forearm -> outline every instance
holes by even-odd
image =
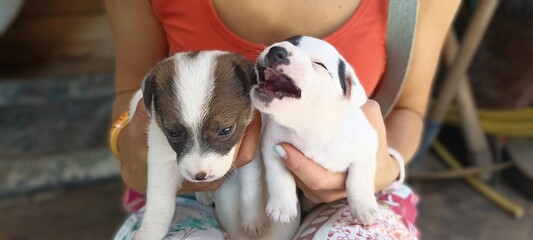
[[[144,77],[157,62],[168,56],[168,48],[164,31],[153,15],[149,0],[133,0],[126,2],[119,0],[106,0],[105,2],[112,33],[115,56],[115,99],[113,107],[113,117],[115,118],[129,108],[129,103],[132,94],[141,87],[141,83]]]
[[[433,78],[437,67],[440,53],[446,34],[461,1],[456,0],[448,1],[439,1],[425,0],[419,2],[419,12],[410,66],[407,73],[404,87],[395,107],[389,116],[385,120],[386,144],[381,144],[381,155],[378,155],[378,163],[375,183],[378,191],[392,183],[399,175],[399,166],[397,161],[387,154],[385,147],[390,147],[400,152],[406,164],[413,158],[419,146],[423,131],[423,126]]]
[[[136,91],[137,90],[131,90],[129,91],[123,92],[119,94],[115,95],[115,98],[113,102],[113,106],[112,115],[113,119],[115,119],[123,113],[130,110],[129,107],[130,102],[133,95]]]
[[[404,108],[395,108],[388,117],[384,119],[387,132],[387,140],[388,146],[398,151],[403,158],[406,165],[414,156],[418,148],[421,138],[423,130],[423,116],[412,110]]]
[[[387,146],[384,145],[382,147],[389,147],[398,151],[403,158],[406,164],[412,159],[416,152],[420,141],[423,129],[423,120],[421,115],[411,110],[402,108],[395,108],[385,120],[384,120],[386,131]],[[377,168],[375,182],[376,191],[380,191],[388,186],[393,182],[398,179],[400,171],[400,167],[397,160],[385,153],[377,162]],[[388,152],[387,149],[383,149],[382,152]]]
[[[130,120],[130,124],[125,126],[118,138],[119,159],[121,163],[121,172],[123,180],[127,186],[140,193],[145,193],[147,182],[147,147],[146,132],[143,130],[146,129],[146,123],[148,119],[145,112],[143,106],[139,106],[136,110],[135,117]],[[119,114],[125,111],[128,111],[131,96],[134,92],[126,92],[116,96],[115,100],[114,111]]]
[[[129,110],[129,105],[132,95],[141,87],[141,83],[144,77],[157,62],[165,58],[168,54],[168,48],[164,31],[153,14],[149,0],[131,0],[126,2],[119,0],[106,0],[105,2],[113,37],[113,42],[115,53],[115,96],[112,115],[114,120],[124,112]],[[146,173],[147,165],[146,161],[147,151],[146,127],[149,119],[144,111],[137,111],[134,118],[130,120],[130,124],[123,129],[118,137],[117,145],[119,152],[119,159],[121,163],[121,173],[126,185],[141,193],[146,192]]]

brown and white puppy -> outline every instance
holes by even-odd
[[[135,235],[134,239],[162,239],[166,235],[175,210],[175,196],[184,179],[193,182],[211,181],[224,177],[232,167],[236,146],[252,116],[252,110],[249,94],[252,85],[255,80],[253,64],[240,55],[219,51],[201,51],[195,52],[179,53],[158,63],[146,77],[143,83],[143,88],[132,99],[130,109],[134,109],[142,94],[150,120],[148,128],[148,175],[147,200],[142,225]]]

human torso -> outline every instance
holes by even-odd
[[[238,0],[172,0],[151,0],[152,7],[167,36],[167,41],[172,53],[195,50],[223,50],[241,53],[251,60],[254,61],[262,50],[268,45],[295,35],[308,35],[321,38],[335,46],[344,57],[356,69],[356,73],[368,94],[374,90],[383,74],[386,60],[385,39],[388,0],[361,0],[353,1],[339,0],[317,1],[293,0],[254,1]]]
[[[361,0],[330,0],[326,1],[286,0],[258,1],[236,0],[214,0],[213,5],[218,15],[227,27],[239,36],[248,41],[268,45],[281,40],[286,39],[295,35],[308,35],[323,38],[333,33],[349,20],[360,4]],[[253,21],[243,21],[243,19],[253,19]]]

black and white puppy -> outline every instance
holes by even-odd
[[[255,64],[259,83],[251,89],[252,105],[262,113],[264,127],[262,141],[262,151],[269,197],[266,208],[268,216],[274,221],[283,223],[290,222],[299,215],[297,205],[296,186],[293,177],[273,150],[273,146],[281,142],[289,142],[307,156],[318,164],[332,172],[348,172],[346,183],[347,197],[352,215],[362,224],[371,224],[378,215],[378,206],[374,193],[374,180],[378,142],[377,134],[360,108],[368,99],[353,69],[344,59],[333,46],[324,41],[312,37],[298,36],[272,45],[263,51]]]
[[[219,51],[192,52],[179,53],[157,64],[144,80],[142,90],[135,94],[129,106],[133,111],[140,98],[144,95],[144,103],[151,119],[148,128],[148,175],[147,200],[142,225],[135,235],[134,239],[163,239],[166,235],[174,213],[176,193],[185,179],[192,182],[212,181],[223,177],[231,170],[236,147],[252,117],[252,110],[249,94],[252,85],[255,81],[253,64],[240,55]],[[238,201],[231,206],[238,207]]]

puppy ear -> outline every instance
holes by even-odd
[[[238,54],[233,62],[234,71],[236,76],[241,82],[244,88],[243,90],[245,91],[246,95],[249,93],[253,85],[257,83],[257,76],[252,62],[242,56],[239,55]]]
[[[349,99],[352,106],[360,107],[365,104],[368,98],[365,91],[363,87],[360,83],[357,77],[356,77],[354,69],[348,64],[346,64],[345,83],[346,88],[345,95]]]
[[[145,107],[148,114],[151,117],[152,113],[153,93],[155,89],[155,75],[151,72],[147,75],[146,75],[143,81],[142,85],[142,89]]]

